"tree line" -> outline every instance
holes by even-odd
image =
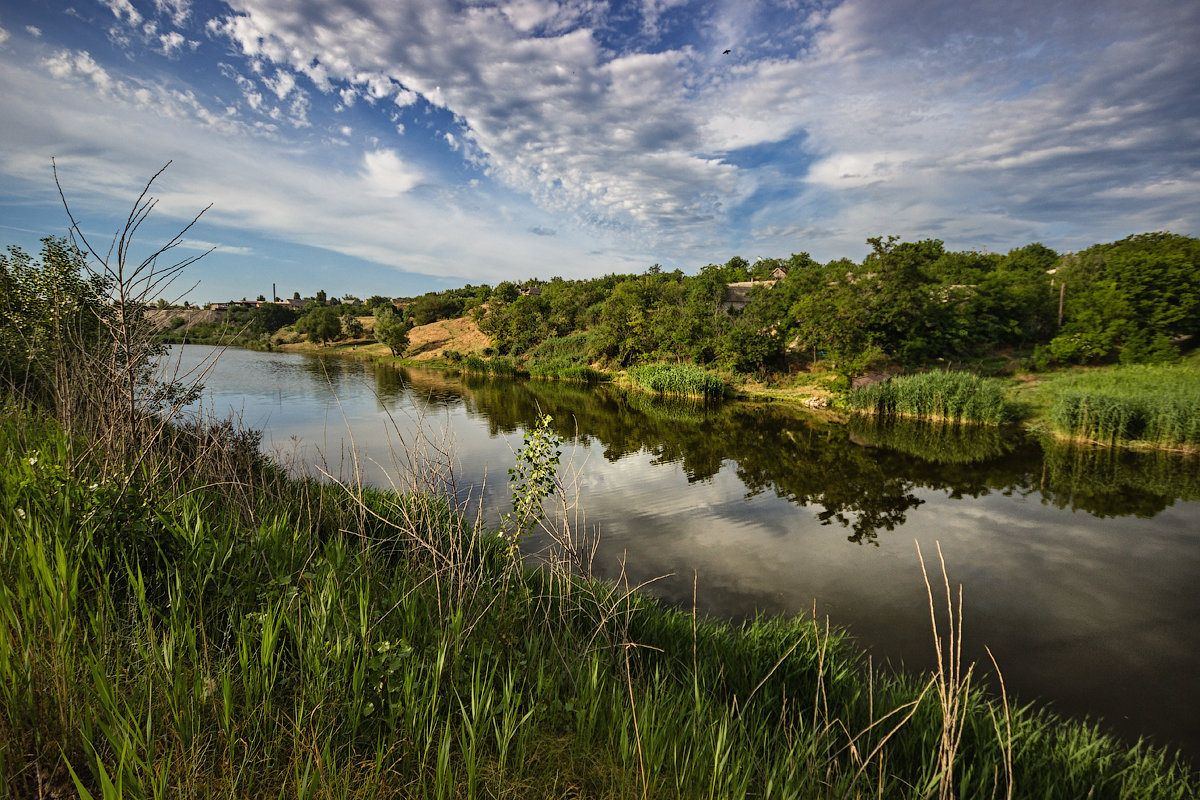
[[[543,279],[456,288],[393,301],[378,294],[364,301],[349,295],[299,311],[276,303],[245,311],[237,324],[259,338],[290,325],[317,343],[364,335],[358,316],[376,315],[375,338],[402,356],[410,327],[471,313],[493,341],[492,354],[528,362],[552,360],[564,364],[601,364],[618,368],[657,362],[690,363],[744,375],[784,373],[817,362],[831,363],[844,384],[876,362],[888,361],[911,367],[951,360],[977,359],[1000,350],[1023,353],[1031,365],[1170,362],[1195,344],[1200,328],[1200,239],[1164,232],[1144,233],[1063,255],[1037,242],[1005,253],[947,250],[940,239],[903,242],[894,236],[869,238],[871,251],[860,263],[844,258],[821,264],[805,253],[750,262],[740,257],[702,267],[693,276],[654,265],[640,274],[610,274],[586,280]],[[12,247],[0,260],[0,280],[9,321],[27,313],[14,310],[35,287],[17,288],[35,272],[33,258]],[[62,265],[64,242],[47,240],[42,262]],[[740,284],[740,302],[730,304],[730,284]]]
[[[743,374],[781,372],[815,361],[830,361],[845,380],[861,372],[870,362],[887,360],[911,367],[947,360],[971,359],[1002,350],[1025,351],[1037,367],[1058,363],[1161,362],[1176,360],[1200,332],[1200,239],[1167,233],[1145,233],[1064,255],[1036,242],[1004,254],[947,250],[940,239],[903,242],[892,236],[867,239],[872,251],[859,263],[842,258],[821,265],[806,253],[751,262],[739,257],[701,268],[695,276],[654,266],[639,275],[612,275],[582,281],[529,281],[522,289],[510,283],[499,284],[475,313],[482,329],[492,337],[498,354],[520,357],[554,349],[571,357],[623,367],[654,361],[690,362]],[[729,306],[729,284],[746,283],[744,307]]]

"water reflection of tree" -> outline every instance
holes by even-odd
[[[1200,498],[1200,477],[1193,461],[1162,454],[1157,456],[1048,445],[1044,459],[1041,443],[1016,431],[854,419],[848,425],[823,421],[785,404],[740,402],[714,406],[563,382],[497,380],[412,371],[403,375],[415,397],[438,397],[440,402],[462,402],[471,414],[486,419],[491,435],[517,433],[544,412],[552,415],[556,432],[568,442],[600,444],[605,458],[613,462],[637,453],[651,454],[654,463],[678,463],[690,482],[709,480],[730,464],[751,496],[768,491],[795,503],[819,507],[818,520],[850,529],[849,541],[875,543],[880,531],[896,529],[923,501],[914,494],[919,488],[943,491],[953,498],[983,496],[996,491],[1026,495],[1039,494],[1044,502],[1103,516],[1123,514],[1153,515],[1178,498]]]
[[[362,368],[361,364],[336,357],[327,357],[306,355],[299,363],[299,370],[309,376],[316,385],[328,387],[336,394],[347,377],[360,375]]]

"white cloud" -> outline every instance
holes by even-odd
[[[136,25],[140,24],[142,20],[142,16],[132,4],[129,0],[99,0],[103,5],[109,8],[117,19],[126,21],[131,25]]]
[[[178,27],[185,24],[191,12],[191,4],[190,0],[154,0],[154,3],[159,13],[169,17],[174,25]]]
[[[9,39],[11,35],[7,30],[0,26],[0,45],[3,45]]]
[[[41,29],[32,25],[27,25],[26,30],[32,37],[36,38],[40,38],[44,35]],[[3,38],[0,38],[0,42],[2,42]]]
[[[218,251],[223,254],[232,255],[254,255],[254,250],[248,247],[225,245],[219,243],[187,238],[181,239],[178,246],[185,249],[199,251],[203,252]]]
[[[82,84],[90,86],[95,95],[106,102],[124,104],[139,110],[153,113],[168,119],[185,121],[228,134],[246,132],[246,128],[229,114],[214,111],[201,102],[191,91],[182,91],[151,83],[135,83],[129,80],[116,78],[103,67],[86,51],[59,50],[41,60],[41,65],[55,80],[68,84]]]
[[[281,100],[285,99],[296,86],[295,77],[291,72],[280,69],[277,70],[273,79],[263,81],[267,87]]]
[[[181,51],[182,47],[186,41],[182,34],[174,31],[167,34],[163,34],[159,36],[160,47],[159,50],[162,54],[169,56],[177,54]]]
[[[521,33],[527,33],[553,19],[559,11],[558,4],[552,0],[512,0],[511,2],[503,3],[500,7],[502,13],[516,30]]]
[[[410,191],[421,183],[421,175],[410,166],[403,163],[394,151],[387,149],[366,152],[363,157],[364,178],[373,193],[383,197],[396,197]]]

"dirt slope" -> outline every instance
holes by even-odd
[[[452,350],[465,354],[476,353],[491,345],[489,337],[482,332],[471,317],[461,317],[456,319],[442,320],[426,325],[414,327],[409,334],[410,344],[405,357],[417,360],[428,360],[442,357],[445,350]]]

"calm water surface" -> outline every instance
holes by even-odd
[[[206,378],[205,407],[220,416],[233,412],[264,433],[264,449],[346,478],[357,465],[367,481],[386,486],[397,480],[396,452],[424,431],[430,440],[450,443],[461,496],[494,522],[509,508],[505,482],[514,453],[539,410],[551,414],[564,443],[564,473],[576,482],[586,522],[601,538],[594,569],[603,576],[625,575],[669,602],[691,608],[694,582],[699,612],[740,621],[759,613],[818,614],[848,628],[876,659],[923,669],[934,665],[928,610],[916,547],[934,564],[939,543],[953,583],[964,585],[964,655],[986,665],[988,646],[1001,666],[1008,689],[1026,700],[1041,698],[1063,713],[1090,717],[1132,739],[1142,735],[1200,756],[1200,473],[1196,459],[1069,448],[1009,432],[941,429],[923,425],[834,424],[777,403],[732,403],[713,408],[561,383],[496,381],[312,356],[227,350]],[[207,347],[177,349],[185,367],[213,354]]]

